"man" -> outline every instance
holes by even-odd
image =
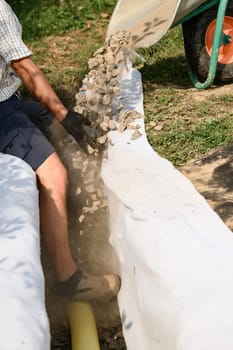
[[[67,172],[47,138],[49,130],[47,126],[54,116],[72,136],[79,142],[83,143],[88,137],[83,126],[88,125],[88,121],[81,115],[67,109],[60,100],[41,71],[33,62],[31,58],[32,54],[22,40],[22,30],[19,21],[11,8],[4,0],[0,0],[0,152],[13,155],[22,159],[32,167],[37,175],[39,188],[41,232],[48,252],[52,261],[57,279],[58,292],[63,295],[75,296],[78,290],[86,291],[86,298],[113,297],[119,291],[119,277],[114,275],[84,276],[77,266],[73,258],[69,247],[66,202]],[[17,91],[22,81],[39,102],[22,100]]]

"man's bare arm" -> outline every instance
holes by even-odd
[[[21,59],[12,61],[11,64],[16,73],[26,86],[29,90],[38,100],[42,104],[49,110],[58,121],[62,121],[65,117],[67,115],[68,111],[62,103],[51,86],[50,85],[42,71],[34,64],[30,57],[28,57]]]

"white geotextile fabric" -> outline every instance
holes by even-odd
[[[0,350],[50,350],[50,335],[47,314],[45,309],[44,286],[44,278],[41,265],[40,254],[39,220],[38,209],[38,197],[35,174],[29,166],[20,159],[0,153]]]
[[[232,233],[199,193],[188,179],[175,169],[171,163],[154,152],[148,143],[145,135],[143,119],[138,119],[143,131],[143,136],[134,141],[130,141],[132,131],[112,131],[110,135],[113,145],[109,145],[109,155],[102,165],[102,175],[110,204],[110,240],[119,258],[121,269],[122,286],[119,295],[119,305],[123,326],[123,330],[128,350],[233,350],[233,237]],[[143,113],[143,95],[141,77],[138,71],[131,69],[122,77],[122,98],[125,109],[132,109]]]

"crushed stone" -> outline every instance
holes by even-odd
[[[94,138],[97,145],[96,149],[90,146],[87,147],[88,153],[97,155],[99,150],[97,146],[106,146],[110,142],[107,135],[108,131],[117,129],[121,132],[127,130],[133,130],[131,140],[135,140],[142,135],[139,131],[135,132],[135,130],[141,127],[132,125],[136,119],[144,117],[136,111],[122,111],[123,107],[119,100],[120,90],[120,77],[123,70],[128,69],[129,60],[132,55],[131,42],[131,34],[126,31],[122,31],[115,34],[106,42],[104,46],[99,48],[88,62],[89,71],[83,80],[81,88],[75,97],[76,103],[74,110],[82,114],[90,120],[91,124],[91,128],[89,128],[90,136]],[[116,122],[119,118],[119,124]]]

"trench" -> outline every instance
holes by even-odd
[[[89,144],[85,144],[85,152],[64,130],[55,120],[52,126],[53,144],[68,171],[69,181],[67,202],[68,208],[70,243],[73,254],[80,268],[88,273],[99,274],[109,273],[120,274],[120,269],[118,258],[109,240],[109,214],[108,201],[101,173],[102,162],[107,159],[108,145],[112,143],[108,133],[117,129],[122,132],[130,128],[132,132],[132,140],[141,136],[140,129],[134,122],[138,117],[138,113],[134,111],[125,111],[120,99],[120,81],[122,73],[130,63],[129,59],[130,51],[130,36],[126,31],[113,35],[103,47],[99,48],[89,61],[89,72],[84,78],[82,87],[76,96],[76,105],[74,110],[87,117],[92,124],[87,131],[97,144],[96,149]],[[54,272],[44,251],[42,261],[44,266],[47,290],[47,308],[51,324],[52,342],[52,350],[65,349],[71,349],[71,336],[66,314],[66,303],[58,297],[53,290],[54,280]],[[97,326],[101,350],[108,349],[124,350],[126,347],[123,335],[120,315],[116,298],[109,302],[99,303],[98,300],[91,303]]]

